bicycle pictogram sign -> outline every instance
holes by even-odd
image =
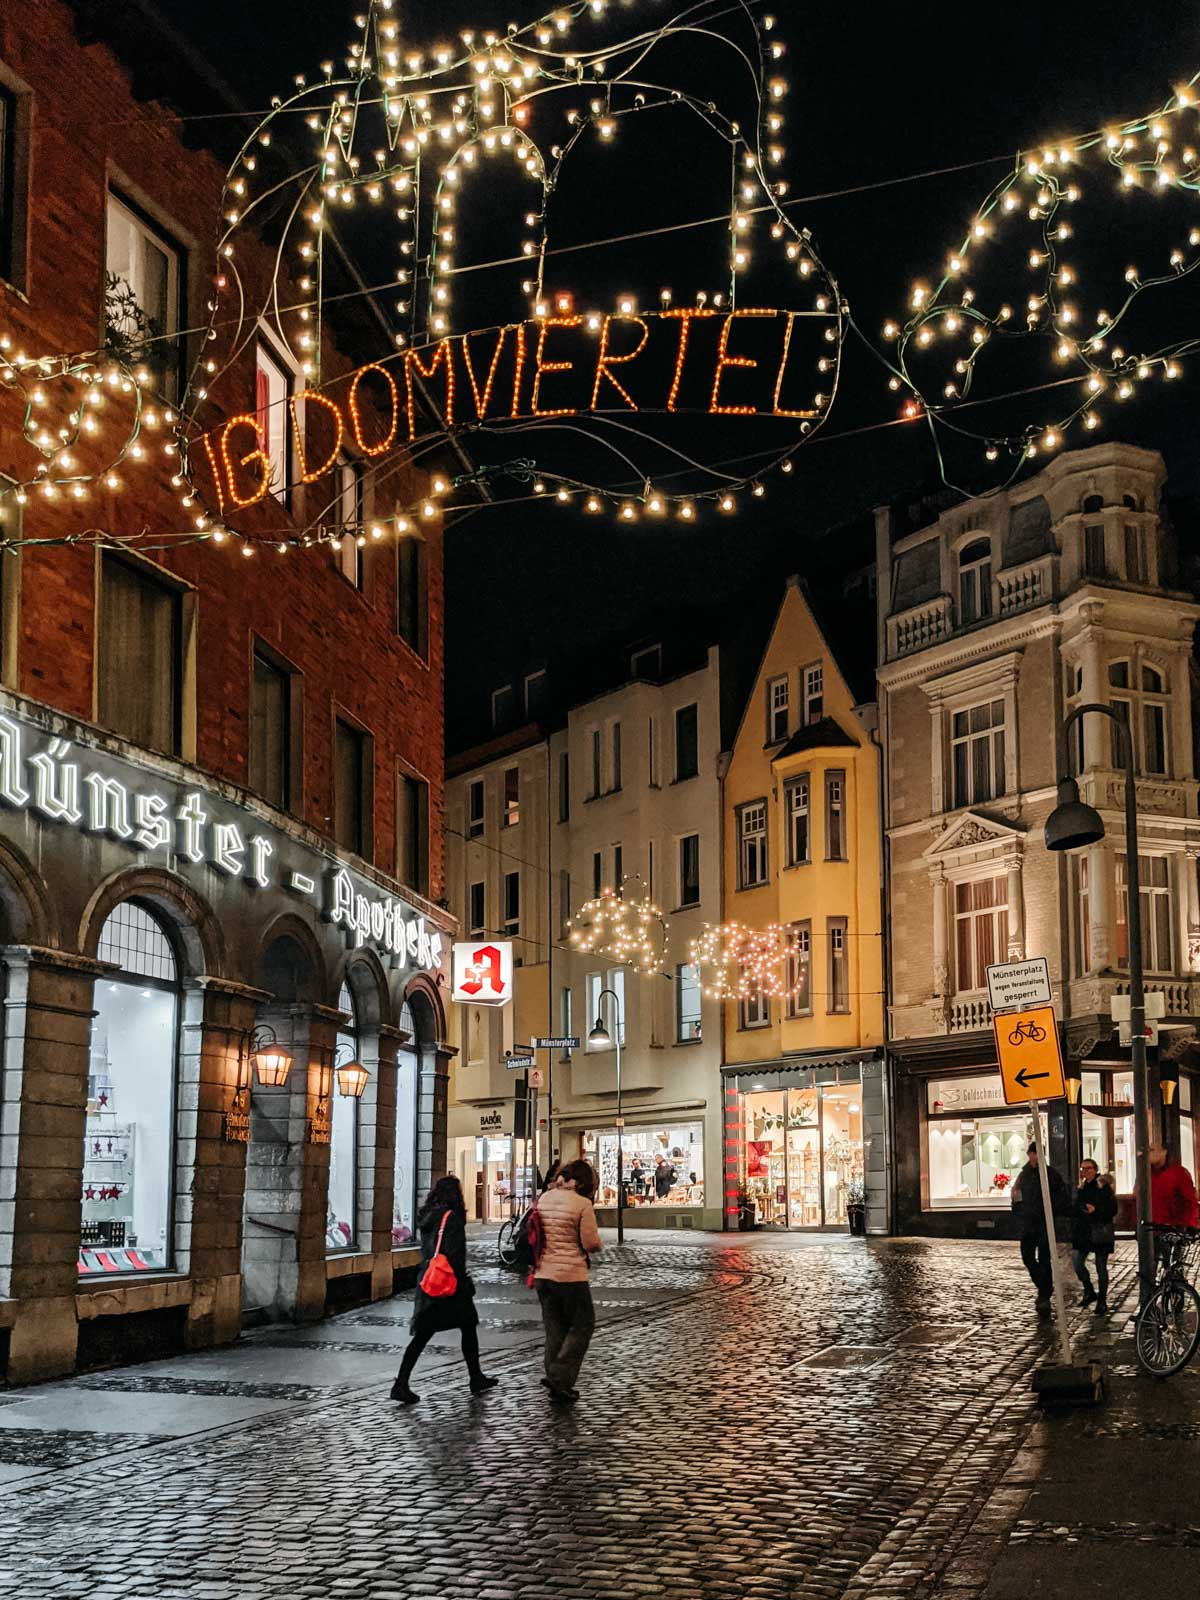
[[[993,1027],[1006,1104],[1014,1104],[1060,1097],[1066,1093],[1057,1021],[1051,1006],[1039,1006],[993,1016]]]

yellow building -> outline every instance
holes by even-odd
[[[790,579],[738,729],[724,780],[723,918],[727,948],[742,952],[741,997],[725,1005],[723,1059],[727,1224],[738,1213],[772,1227],[845,1229],[854,1202],[864,1198],[869,1230],[885,1231],[888,1193],[883,1065],[884,989],[881,901],[880,753],[874,738],[874,705],[858,704],[797,578]]]

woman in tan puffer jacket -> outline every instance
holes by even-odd
[[[545,1328],[545,1377],[542,1382],[557,1403],[571,1403],[579,1397],[575,1383],[594,1330],[595,1317],[589,1284],[590,1257],[602,1247],[592,1201],[597,1176],[586,1160],[569,1163],[537,1203],[546,1242],[534,1275]]]

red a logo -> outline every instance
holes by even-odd
[[[475,949],[471,963],[466,970],[471,976],[465,978],[461,985],[462,992],[473,996],[478,995],[484,986],[485,976],[494,994],[502,994],[504,989],[501,973],[501,952],[492,944]]]

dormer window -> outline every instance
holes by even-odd
[[[989,539],[975,540],[964,546],[959,555],[959,623],[964,627],[992,616],[991,569],[991,547]]]

